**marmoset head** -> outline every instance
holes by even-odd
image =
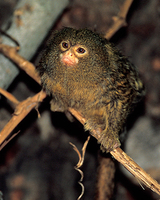
[[[99,65],[106,66],[106,62],[108,61],[107,56],[108,55],[107,50],[105,46],[108,41],[90,30],[86,29],[81,29],[77,30],[72,28],[65,28],[60,31],[55,31],[55,32],[49,41],[46,49],[44,55],[45,61],[45,63],[47,59],[47,65],[46,69],[49,70],[55,66],[56,67],[65,67],[65,69],[70,68],[76,67],[85,68],[90,68],[91,64],[93,66]],[[41,61],[43,64],[43,57]]]

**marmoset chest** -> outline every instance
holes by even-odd
[[[103,80],[100,81],[100,77],[95,74],[94,75],[92,71],[92,77],[88,74],[83,73],[83,74],[78,71],[74,70],[66,70],[62,73],[61,74],[61,78],[59,75],[55,76],[52,80],[52,84],[51,88],[50,89],[50,93],[52,90],[52,95],[55,97],[57,102],[60,101],[60,102],[65,104],[65,107],[70,107],[78,109],[79,107],[83,107],[85,106],[89,107],[94,106],[94,103],[99,101],[100,103],[102,97],[106,91],[105,87],[103,86],[108,84],[103,82],[105,81]],[[47,80],[46,83],[48,82],[48,86],[46,87],[49,88],[50,86],[50,80],[49,83]]]

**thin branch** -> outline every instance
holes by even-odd
[[[133,1],[134,0],[126,0],[122,6],[121,5],[120,11],[117,16],[113,16],[113,24],[107,32],[105,36],[105,38],[109,40],[121,27],[126,26],[127,26],[126,17],[129,9]]]
[[[19,50],[19,46],[18,48],[16,47],[12,47],[4,44],[0,44],[0,52],[2,53],[16,64],[23,70],[32,78],[38,83],[41,84],[40,79],[36,70],[35,69],[34,65],[25,59],[16,52]]]
[[[46,93],[42,91],[38,93],[35,96],[27,98],[27,99],[23,101],[18,104],[13,115],[13,116],[0,133],[0,144],[2,144],[14,129],[28,114],[32,109],[36,107],[38,103],[42,101],[46,96]]]
[[[122,150],[123,149],[118,148],[110,152],[114,158],[118,161],[134,176],[145,185],[153,191],[160,195],[160,184],[155,180],[147,173],[136,163]]]
[[[20,103],[19,102],[12,94],[1,88],[0,89],[0,93],[13,103],[16,105]]]
[[[17,131],[19,132],[13,134],[9,139],[4,141],[0,146],[0,152],[4,147],[5,146],[16,136],[17,136],[17,134],[21,131]]]
[[[2,94],[11,101],[15,104],[17,105],[17,106],[13,115],[13,116],[0,133],[0,144],[2,144],[14,129],[28,114],[33,108],[37,109],[38,102],[41,102],[46,97],[46,93],[43,91],[40,92],[34,96],[27,99],[21,102],[20,102],[12,95],[6,91],[2,89],[0,89],[0,93]],[[7,45],[1,44],[0,45],[0,52],[1,52],[7,57],[15,63],[39,84],[41,83],[40,78],[37,73],[33,64],[26,60],[17,53],[17,52],[19,49],[19,47],[11,47]]]

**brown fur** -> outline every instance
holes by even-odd
[[[66,111],[70,107],[75,109],[81,113],[86,120],[85,130],[102,130],[101,136],[99,140],[103,149],[106,151],[110,151],[119,146],[120,146],[119,138],[119,134],[122,129],[133,103],[134,103],[144,94],[143,85],[134,66],[114,47],[105,39],[92,31],[85,29],[78,30],[70,28],[65,28],[54,34],[43,54],[40,64],[37,68],[41,77],[43,87],[47,93],[52,95],[53,98],[52,103],[52,111]],[[60,60],[60,54],[64,54],[59,46],[62,41],[69,41],[73,46],[79,44],[86,48],[88,52],[86,56],[81,56],[78,60],[78,64],[72,67],[65,66]]]

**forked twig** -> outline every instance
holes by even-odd
[[[13,95],[2,89],[0,89],[0,93],[16,105],[16,108],[14,113],[13,116],[0,133],[0,145],[2,145],[2,144],[14,129],[28,114],[33,108],[37,109],[37,106],[39,102],[44,101],[42,100],[46,97],[46,93],[43,91],[40,92],[34,96],[27,99],[21,102],[18,101]],[[21,56],[18,53],[19,47],[12,47],[7,45],[1,44],[0,45],[0,52],[2,53],[16,64],[23,70],[38,83],[40,84],[41,82],[37,72],[33,64],[26,60]]]
[[[13,116],[0,133],[0,145],[2,144],[14,129],[28,114],[32,109],[36,107],[38,103],[42,101],[46,96],[46,93],[42,91],[31,97],[30,97],[23,101],[18,104],[16,108],[14,114],[13,112]]]
[[[120,7],[120,11],[117,16],[115,16],[111,19],[113,19],[113,24],[107,32],[105,36],[105,38],[109,40],[121,27],[126,26],[127,26],[126,17],[129,9],[133,1],[134,0],[126,0],[122,6]]]

